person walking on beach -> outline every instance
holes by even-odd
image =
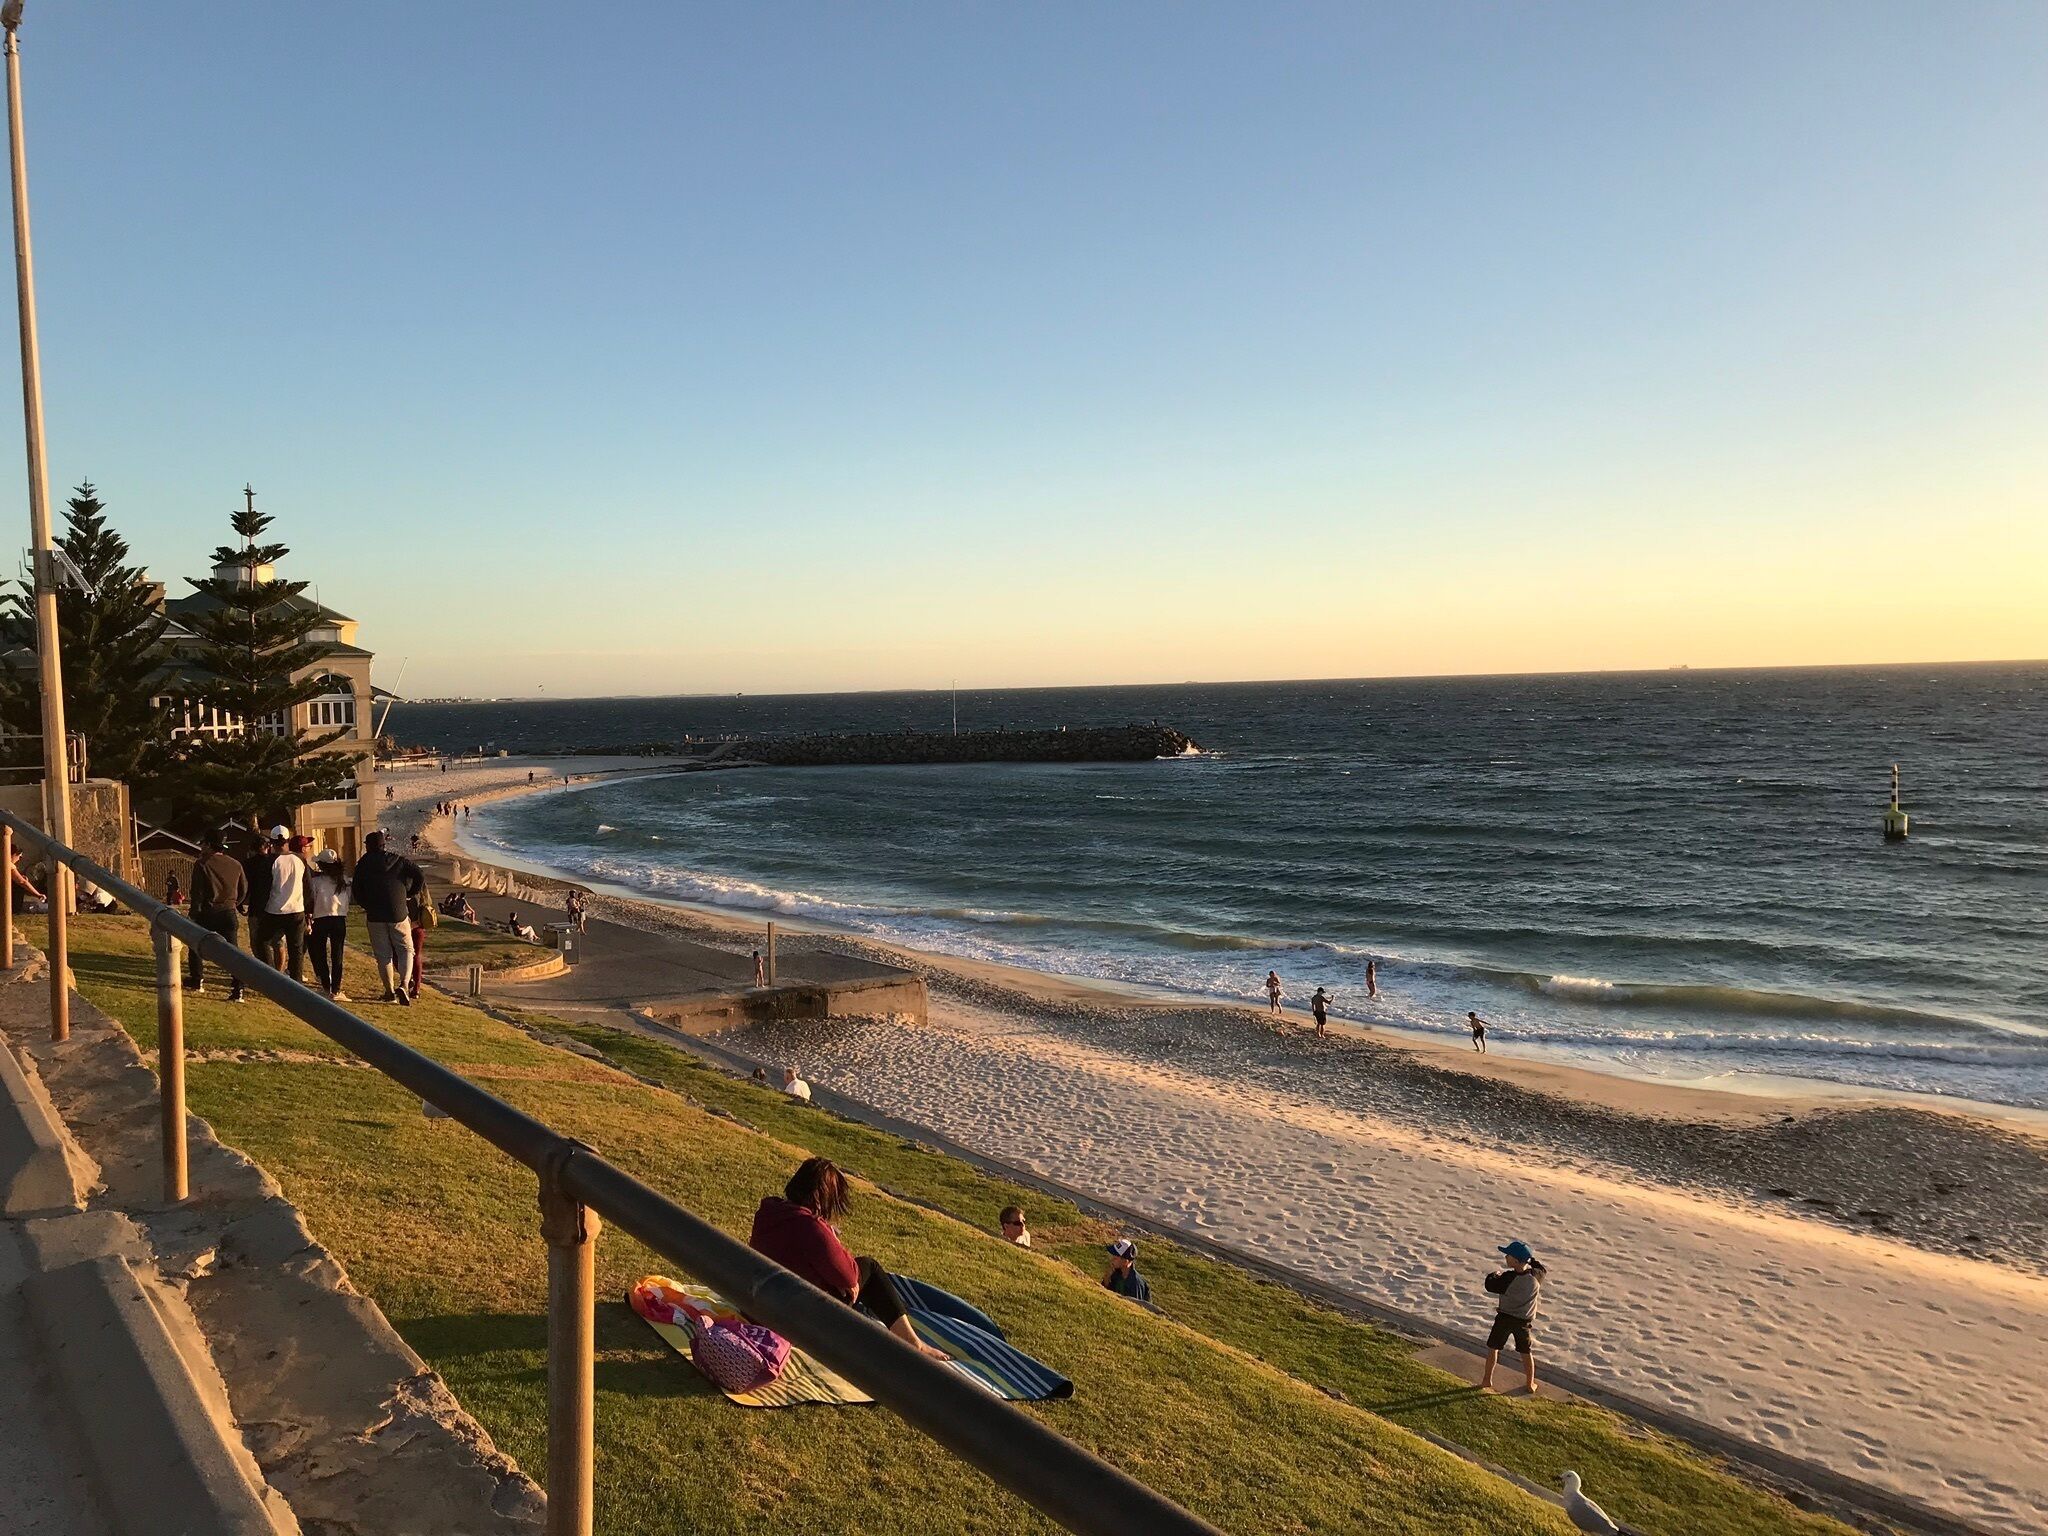
[[[219,830],[209,830],[202,839],[202,852],[190,871],[190,915],[197,924],[225,938],[231,947],[237,943],[237,913],[247,905],[248,877],[242,864],[222,851],[222,838]],[[188,951],[186,991],[204,993],[204,962],[198,945]],[[243,986],[240,977],[230,974],[230,1003],[242,1002]]]
[[[1487,1357],[1479,1387],[1481,1391],[1489,1391],[1501,1350],[1511,1338],[1524,1359],[1527,1392],[1533,1396],[1537,1390],[1536,1367],[1530,1334],[1538,1311],[1545,1268],[1534,1256],[1528,1244],[1516,1239],[1498,1250],[1509,1260],[1507,1267],[1489,1273],[1484,1280],[1485,1290],[1498,1297],[1496,1315],[1487,1340]]]
[[[1283,993],[1282,983],[1275,970],[1269,970],[1265,985],[1269,1001],[1269,1011],[1277,1015],[1282,1011],[1281,1004]]]
[[[1475,1051],[1481,1054],[1486,1054],[1486,1033],[1489,1022],[1482,1019],[1474,1011],[1468,1011],[1468,1022]]]
[[[320,987],[333,1002],[350,1001],[342,986],[342,967],[350,898],[349,883],[341,865],[338,851],[324,847],[315,858],[315,867],[307,881],[308,902],[311,919],[310,944],[312,970]]]
[[[759,988],[766,985],[765,962],[761,952],[757,949],[752,952],[753,976],[752,986]]]
[[[424,877],[409,859],[386,852],[384,832],[374,830],[364,838],[365,852],[355,869],[352,885],[354,903],[364,913],[373,955],[384,990],[382,1001],[410,1006],[408,985],[412,968],[412,942],[407,902],[410,891],[424,888]]]
[[[1376,976],[1376,961],[1369,958],[1366,964],[1364,977],[1368,992],[1369,1001],[1377,998]]]
[[[1150,1304],[1150,1285],[1138,1271],[1136,1265],[1136,1246],[1131,1240],[1121,1238],[1107,1245],[1112,1261],[1102,1283],[1105,1288],[1140,1303]]]
[[[1311,998],[1311,1009],[1314,1020],[1315,1032],[1318,1038],[1326,1037],[1328,1010],[1330,999],[1325,989],[1319,986]]]

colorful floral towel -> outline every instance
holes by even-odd
[[[1071,1381],[1009,1345],[991,1320],[969,1304],[936,1287],[899,1278],[897,1283],[918,1336],[952,1356],[952,1368],[1000,1398],[1017,1402],[1071,1397]],[[739,1319],[740,1313],[708,1287],[647,1275],[628,1291],[627,1302],[676,1352],[689,1359],[693,1332],[714,1318]],[[789,1407],[801,1403],[861,1404],[873,1401],[854,1384],[796,1348],[779,1379],[751,1392],[725,1394],[740,1406],[767,1408]]]

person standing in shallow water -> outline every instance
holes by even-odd
[[[1269,998],[1269,1010],[1276,1015],[1281,1012],[1281,1001],[1283,993],[1282,983],[1276,971],[1270,969],[1265,984],[1266,991]]]
[[[1468,1022],[1475,1051],[1484,1055],[1487,1050],[1485,1041],[1488,1022],[1482,1019],[1474,1011],[1468,1011]]]
[[[1369,1000],[1376,999],[1377,994],[1376,977],[1376,960],[1368,959],[1365,969],[1365,983],[1367,987]]]

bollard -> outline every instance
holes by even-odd
[[[468,968],[468,995],[472,997],[481,997],[482,991],[483,967],[479,964],[471,964]]]
[[[71,872],[67,866],[53,861],[48,890],[48,955],[50,995],[51,1037],[53,1042],[61,1043],[68,1040],[70,1031],[68,944],[68,920]]]
[[[189,1195],[186,1134],[184,1038],[180,968],[183,945],[170,933],[160,930],[154,934],[158,1014],[158,1043],[164,1199],[167,1205],[184,1201]]]
[[[540,1172],[541,1233],[548,1246],[548,1319],[547,1536],[592,1536],[594,1504],[594,1315],[595,1301],[594,1245],[600,1225],[598,1216],[561,1189],[561,1173],[569,1158],[583,1148],[573,1145],[556,1154]]]
[[[777,975],[776,952],[776,934],[774,921],[768,921],[767,926],[765,957],[765,978],[768,985],[776,985]]]
[[[0,894],[0,970],[12,970],[15,962],[14,911],[14,857],[12,827],[0,827],[0,864],[5,866],[5,874],[0,880],[6,888]]]

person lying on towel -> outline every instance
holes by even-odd
[[[850,1306],[862,1307],[906,1343],[937,1359],[950,1357],[918,1339],[888,1272],[873,1257],[854,1257],[840,1239],[832,1223],[843,1217],[850,1201],[845,1177],[831,1160],[815,1156],[801,1164],[781,1195],[764,1198],[754,1218],[749,1246]]]

